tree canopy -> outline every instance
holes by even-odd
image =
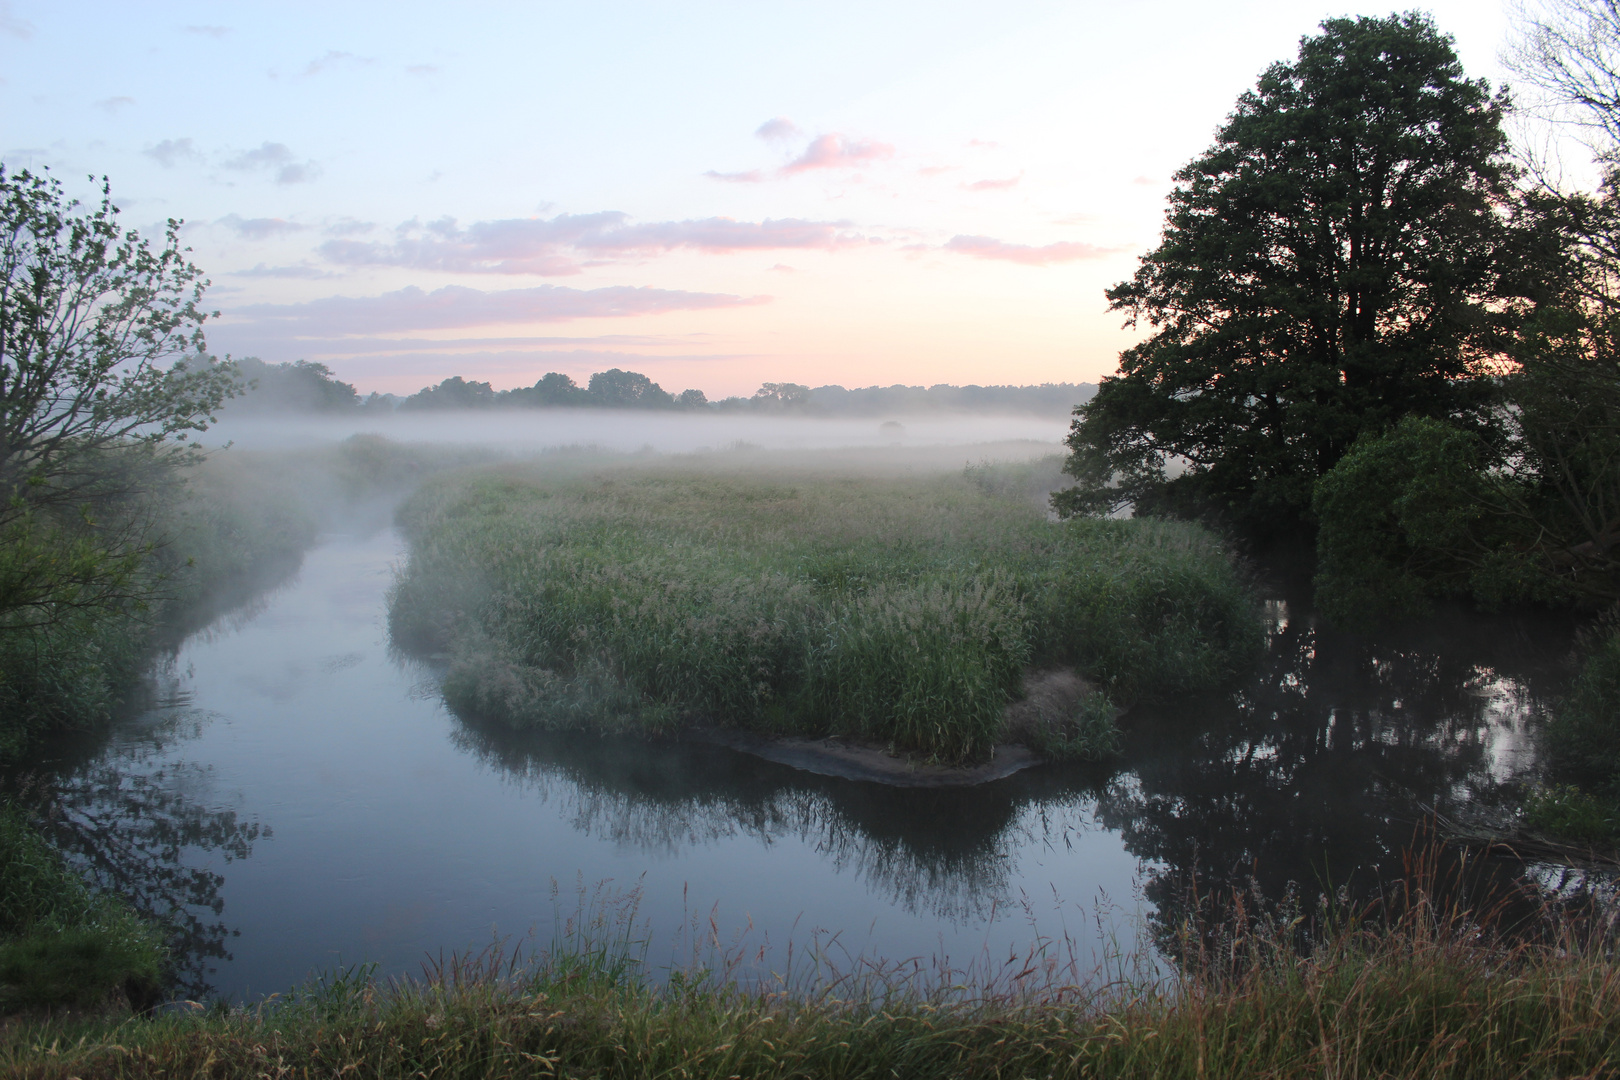
[[[170,467],[189,459],[181,440],[206,427],[221,402],[236,390],[234,365],[217,363],[203,351],[201,293],[207,283],[178,241],[180,222],[170,219],[161,247],[120,226],[104,180],[99,204],[86,209],[67,197],[55,178],[0,169],[0,532],[0,618],[7,626],[43,625],[78,607],[103,605],[123,596],[149,539],[128,506]]]
[[[1152,328],[1151,337],[1121,354],[1119,374],[1103,381],[1095,398],[1075,412],[1067,470],[1082,483],[1055,500],[1063,513],[1106,512],[1131,504],[1139,511],[1215,512],[1253,530],[1292,531],[1309,522],[1313,483],[1339,461],[1364,431],[1384,429],[1406,414],[1451,419],[1482,428],[1490,390],[1480,376],[1491,353],[1505,223],[1500,211],[1514,181],[1502,125],[1507,99],[1464,75],[1451,44],[1424,15],[1326,20],[1320,34],[1302,39],[1296,62],[1273,64],[1238,102],[1210,149],[1178,172],[1160,244],[1143,258],[1135,277],[1107,291],[1111,307]]]

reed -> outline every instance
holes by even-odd
[[[1218,540],[1196,525],[1158,521],[1053,521],[1015,484],[997,484],[987,465],[962,473],[900,475],[690,459],[656,462],[501,467],[443,477],[426,485],[400,512],[411,554],[390,595],[389,624],[397,644],[451,655],[444,691],[451,706],[525,726],[599,726],[661,731],[693,724],[733,725],[780,732],[852,735],[954,763],[984,757],[1001,733],[1003,712],[1031,667],[1074,667],[1116,701],[1209,688],[1245,667],[1261,645],[1259,619],[1241,575]]]

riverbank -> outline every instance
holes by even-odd
[[[400,512],[412,553],[390,600],[390,629],[397,644],[450,656],[444,692],[453,709],[523,727],[669,731],[722,726],[772,736],[850,737],[951,766],[982,763],[1009,729],[1007,713],[1033,669],[1072,668],[1096,689],[1016,734],[1044,757],[1106,756],[1115,740],[1112,720],[1117,703],[1213,688],[1251,664],[1264,643],[1257,607],[1230,555],[1210,533],[1195,525],[1154,520],[1051,522],[1028,482],[1053,462],[943,470],[903,458],[734,453],[649,461],[564,460],[456,474],[426,485]]]
[[[1270,924],[1224,936],[1219,953],[1192,956],[1173,983],[1147,981],[1118,972],[1090,982],[1061,961],[1061,949],[1035,950],[998,970],[937,982],[917,968],[830,970],[748,986],[729,981],[724,970],[690,969],[656,980],[625,955],[607,948],[574,948],[531,962],[497,953],[428,970],[426,979],[384,985],[350,969],[255,1009],[177,1010],[152,1019],[38,1019],[5,1032],[0,1061],[9,1076],[42,1080],[205,1075],[219,1079],[320,1074],[365,1077],[889,1077],[893,1076],[1230,1077],[1379,1076],[1397,1078],[1606,1076],[1620,1064],[1620,988],[1605,939],[1579,935],[1568,925],[1539,944],[1507,944],[1463,912],[1442,912],[1420,898],[1394,923],[1361,928],[1351,919],[1302,956],[1292,948],[1293,925]]]

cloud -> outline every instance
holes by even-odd
[[[305,76],[314,76],[338,66],[365,66],[374,62],[369,58],[360,57],[350,52],[329,50],[323,56],[311,61],[301,73]]]
[[[723,182],[742,183],[761,183],[765,178],[764,174],[758,170],[750,170],[742,172],[733,172],[729,173],[711,170],[703,174],[708,178]]]
[[[1154,186],[1161,182],[1145,175],[1139,175],[1132,178],[1130,182],[1134,185],[1143,186]]]
[[[798,137],[802,134],[802,130],[792,121],[785,117],[775,117],[762,124],[755,132],[756,137],[769,141],[780,141]]]
[[[189,34],[211,37],[217,39],[223,38],[233,31],[230,27],[215,25],[187,25],[182,29]]]
[[[524,323],[553,322],[584,318],[622,318],[684,310],[731,308],[767,302],[770,298],[621,286],[583,290],[544,284],[533,288],[489,292],[458,286],[446,286],[430,293],[414,286],[373,297],[334,296],[301,303],[244,305],[229,313],[230,335],[287,338],[311,336],[332,337]]]
[[[967,141],[966,146],[970,148],[981,149],[999,149],[1002,144],[998,142],[975,138]]]
[[[779,262],[767,268],[768,272],[794,273],[798,272],[796,267]]]
[[[361,235],[373,231],[377,227],[374,223],[361,221],[353,218],[343,218],[326,226],[322,231],[328,236],[344,236]]]
[[[6,0],[0,0],[0,32],[17,38],[26,40],[31,37],[34,31],[34,27],[32,23],[15,15],[12,10],[12,5]]]
[[[116,96],[103,99],[96,102],[96,106],[112,113],[116,112],[119,108],[135,104],[135,98],[127,96]]]
[[[426,64],[412,64],[405,67],[406,73],[417,76],[426,76],[440,73],[442,69],[438,65]]]
[[[307,264],[284,266],[270,266],[264,263],[260,263],[250,269],[225,272],[232,276],[259,278],[311,280],[331,278],[341,276]]]
[[[152,158],[165,168],[171,168],[180,163],[200,160],[201,156],[191,138],[164,139],[157,144],[142,151],[144,155]]]
[[[266,141],[260,147],[243,152],[223,163],[225,168],[242,171],[272,171],[278,184],[294,184],[313,180],[320,172],[314,161],[297,162],[293,153],[285,144]]]
[[[945,249],[978,258],[1006,261],[1029,265],[1045,265],[1105,257],[1119,250],[1077,242],[1059,242],[1042,246],[1014,244],[986,236],[957,235],[944,245]]]
[[[1001,179],[986,179],[962,185],[965,190],[974,191],[996,191],[1009,190],[1015,187],[1021,182],[1022,174],[1013,177]]]
[[[219,219],[218,224],[226,226],[245,238],[252,240],[261,240],[306,230],[308,226],[295,223],[279,218],[257,218],[245,219],[236,214],[231,214]]]
[[[784,176],[818,169],[854,167],[893,157],[894,149],[890,144],[855,140],[837,133],[818,136],[810,143],[799,157],[790,162],[780,170]]]
[[[398,227],[391,242],[333,239],[321,245],[320,253],[331,262],[351,266],[396,266],[444,272],[519,273],[559,276],[579,272],[586,260],[636,258],[683,249],[714,253],[782,249],[831,249],[864,243],[869,239],[849,231],[849,222],[775,219],[751,222],[719,217],[668,222],[632,223],[624,213],[610,212],[477,222],[462,228],[450,217],[424,224],[414,221]]]

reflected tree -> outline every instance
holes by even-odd
[[[11,795],[27,806],[44,832],[96,887],[117,893],[169,930],[171,991],[196,1001],[212,996],[210,978],[219,962],[231,959],[228,942],[239,933],[224,917],[222,865],[250,856],[254,842],[271,830],[211,804],[209,769],[173,758],[173,745],[196,734],[209,717],[187,708],[171,683],[165,696],[172,704],[120,725],[115,735],[54,745],[53,761],[36,763],[35,771],[5,778]]]
[[[1006,904],[1015,851],[1036,840],[1054,841],[1086,811],[1090,800],[1081,796],[1099,778],[1095,770],[1059,769],[969,788],[901,789],[818,776],[703,743],[621,740],[580,733],[517,732],[500,725],[464,719],[455,736],[457,744],[506,776],[548,799],[562,800],[575,829],[645,851],[668,852],[744,835],[766,846],[790,838],[813,848],[838,872],[852,872],[870,888],[911,912],[925,912],[948,921],[983,920],[996,904]],[[1046,813],[1031,809],[1039,801]]]
[[[1272,904],[1296,892],[1308,908],[1322,895],[1366,898],[1403,876],[1430,809],[1458,818],[1492,812],[1530,761],[1526,750],[1536,696],[1559,677],[1568,633],[1527,619],[1440,619],[1393,636],[1366,638],[1325,630],[1309,619],[1278,622],[1263,671],[1226,701],[1167,707],[1133,718],[1127,744],[1128,775],[1114,781],[1098,805],[1102,822],[1121,831],[1129,849],[1152,865],[1144,883],[1163,943],[1192,915],[1192,897],[1262,897]],[[1508,889],[1523,868],[1505,861],[1470,881],[1471,888]]]

